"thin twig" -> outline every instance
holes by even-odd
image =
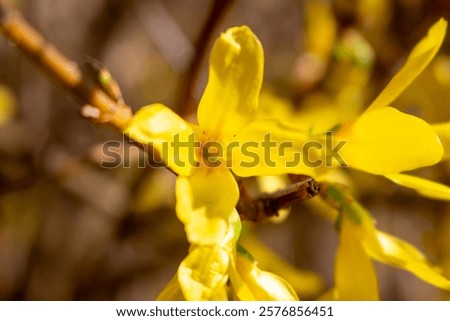
[[[179,109],[179,114],[183,117],[190,115],[194,111],[196,107],[193,95],[198,78],[201,66],[203,62],[217,26],[222,20],[235,0],[215,0],[209,12],[208,17],[203,26],[195,45],[196,52],[192,62],[186,74],[181,86]]]
[[[47,41],[30,25],[27,22],[20,13],[8,7],[0,0],[0,30],[4,35],[8,39],[23,53],[32,61],[70,92],[80,99],[84,105],[89,105],[98,110],[98,113],[88,113],[88,117],[93,117],[93,121],[100,123],[106,123],[122,131],[132,118],[132,111],[130,107],[124,104],[114,102],[100,87],[95,84],[83,73],[76,63],[68,59],[55,48],[52,44]]]
[[[260,195],[258,198],[253,199],[251,198],[243,185],[240,186],[240,197],[237,208],[242,220],[247,220],[256,222],[272,216],[278,216],[278,211],[287,206],[294,201],[303,201],[308,200],[320,193],[320,187],[316,181],[310,177],[308,177],[303,180],[291,185],[286,188],[273,193]]]

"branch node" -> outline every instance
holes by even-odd
[[[28,58],[81,101],[83,105],[88,105],[91,107],[83,107],[81,111],[82,115],[98,123],[108,124],[116,128],[121,131],[126,127],[131,120],[133,115],[131,108],[123,102],[122,96],[119,87],[110,74],[99,62],[91,63],[99,68],[92,68],[96,77],[93,79],[83,73],[78,65],[67,58],[61,53],[50,43],[43,38],[38,31],[33,28],[23,17],[19,12],[8,7],[0,0],[0,31],[4,34],[5,38],[14,43],[16,47]]]

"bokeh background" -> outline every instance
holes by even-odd
[[[0,300],[153,300],[173,275],[188,249],[183,227],[174,214],[174,175],[164,169],[140,168],[135,164],[140,152],[136,147],[124,147],[134,160],[128,168],[101,168],[103,142],[113,140],[122,142],[122,136],[110,128],[93,124],[80,116],[80,103],[31,64],[5,38],[0,38],[0,98],[7,107],[0,114]],[[265,91],[286,101],[294,111],[310,110],[316,106],[339,104],[362,110],[379,92],[403,62],[414,45],[441,16],[450,19],[450,0],[372,0],[300,1],[240,0],[230,1],[219,14],[210,9],[227,1],[197,0],[89,0],[9,0],[43,35],[72,60],[81,64],[88,55],[102,61],[120,85],[126,102],[136,110],[141,106],[159,101],[178,111],[183,102],[195,105],[202,93],[207,77],[207,59],[211,41],[200,35],[210,34],[212,39],[228,27],[245,24],[250,26],[260,39],[265,51]],[[409,241],[421,249],[435,262],[441,264],[450,278],[450,207],[444,202],[428,200],[379,178],[356,172],[349,172],[358,198],[373,214],[379,228]],[[294,267],[315,272],[324,278],[324,288],[305,294],[305,298],[314,299],[333,284],[334,257],[338,241],[334,225],[308,202],[292,204],[290,215],[277,222],[262,222],[249,226],[262,242]],[[450,65],[448,36],[437,58],[394,105],[402,110],[418,115],[430,123],[450,121]],[[380,280],[381,298],[385,300],[438,300],[447,298],[443,293],[403,271],[377,264]],[[450,165],[445,163],[417,172],[422,176],[450,184]],[[186,99],[186,88],[195,75],[191,93]],[[202,45],[205,49],[202,60],[197,58]],[[193,61],[200,62],[193,72]]]

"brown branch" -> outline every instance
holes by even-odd
[[[2,0],[0,0],[0,32],[8,39],[26,56],[60,84],[74,95],[85,105],[90,105],[95,110],[89,110],[85,117],[91,118],[95,122],[108,124],[122,131],[132,118],[132,111],[129,106],[115,102],[98,86],[89,79],[74,62],[69,60],[50,43],[43,38],[23,17],[20,13],[6,6]]]
[[[195,45],[196,53],[182,83],[180,93],[179,110],[179,114],[183,117],[187,116],[193,112],[196,107],[193,94],[198,78],[201,66],[205,58],[209,46],[212,40],[216,27],[222,20],[235,0],[215,0],[209,12],[208,17],[203,26]]]
[[[301,181],[291,185],[286,188],[271,194],[261,194],[257,199],[252,199],[242,184],[240,186],[240,198],[236,208],[237,208],[242,220],[247,220],[256,222],[272,216],[278,216],[278,211],[287,206],[294,201],[301,201],[308,200],[320,193],[320,187],[314,179],[309,176]]]

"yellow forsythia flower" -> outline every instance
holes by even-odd
[[[167,107],[161,104],[153,104],[140,109],[125,131],[132,138],[143,143],[151,143],[166,163],[178,176],[176,183],[176,208],[177,216],[184,224],[188,240],[192,245],[189,255],[180,266],[177,278],[184,296],[191,300],[224,298],[223,288],[228,276],[228,266],[234,261],[230,259],[232,249],[229,245],[230,218],[236,215],[235,206],[239,197],[238,186],[229,168],[239,176],[263,175],[267,172],[287,172],[286,167],[266,166],[261,163],[242,166],[246,159],[241,152],[241,148],[245,142],[263,142],[265,134],[270,133],[280,141],[284,141],[286,129],[279,127],[276,121],[254,121],[263,75],[263,51],[260,42],[248,27],[242,26],[229,29],[218,38],[213,47],[210,59],[208,83],[199,105],[197,114],[199,125],[186,122]],[[264,147],[260,145],[255,150],[256,154],[264,157]]]

